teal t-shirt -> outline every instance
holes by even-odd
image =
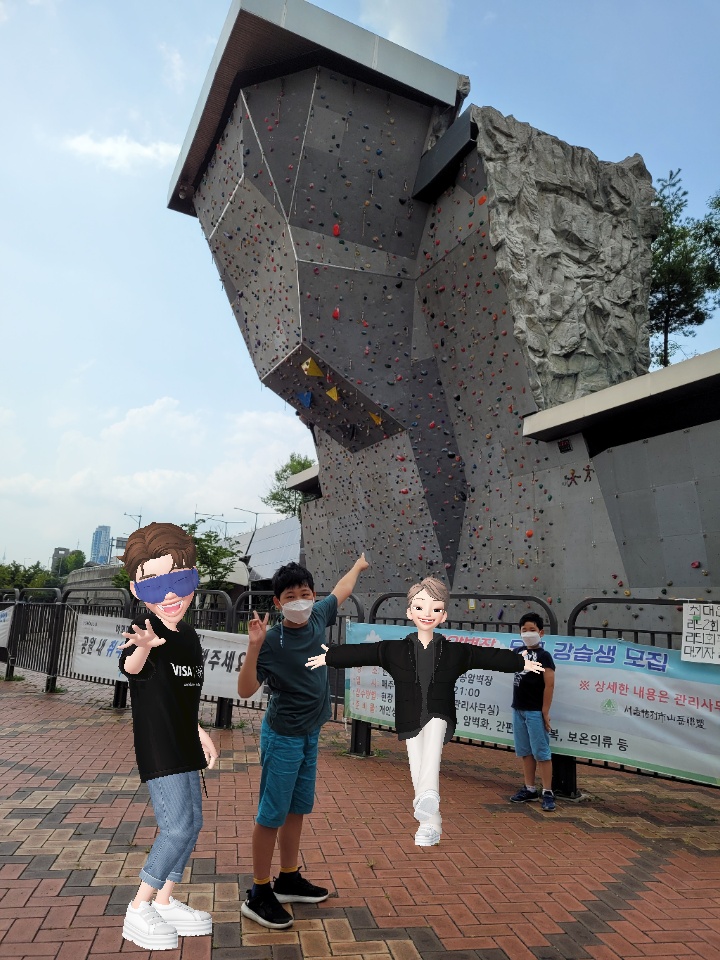
[[[322,644],[326,644],[326,627],[334,623],[337,611],[337,598],[332,594],[315,603],[308,623],[298,628],[284,628],[279,624],[268,630],[257,661],[257,676],[259,681],[268,683],[270,696],[266,713],[266,721],[276,733],[286,736],[303,736],[317,729],[331,718],[329,682],[327,666],[312,670],[305,665],[308,658],[323,653]]]

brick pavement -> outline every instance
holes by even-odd
[[[346,755],[348,736],[341,724],[327,724],[322,737],[316,810],[307,819],[303,845],[304,873],[334,892],[325,904],[292,906],[297,921],[290,931],[270,932],[240,916],[239,905],[251,877],[250,835],[259,779],[257,712],[235,712],[243,728],[212,732],[221,750],[219,770],[208,773],[205,825],[177,896],[214,914],[214,937],[181,940],[181,949],[156,953],[170,960],[294,960],[340,956],[348,960],[441,960],[622,960],[720,957],[720,790],[580,766],[578,778],[591,799],[582,804],[559,803],[555,814],[543,814],[536,805],[514,807],[506,799],[519,783],[517,764],[509,752],[449,744],[444,753],[442,780],[444,835],[440,846],[426,850],[414,847],[407,760],[394,735],[374,733],[375,758],[357,760]],[[0,683],[0,958],[106,959],[143,950],[121,939],[122,915],[138,882],[137,872],[154,837],[154,823],[146,787],[139,782],[134,764],[130,714],[107,709],[113,695],[108,687],[63,680],[67,693],[43,695],[41,678],[28,673],[23,683]],[[203,719],[211,720],[213,708],[206,704]]]

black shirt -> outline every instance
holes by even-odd
[[[146,617],[157,636],[166,639],[165,643],[151,649],[143,669],[138,674],[127,674],[124,668],[126,659],[137,649],[134,644],[122,651],[118,667],[128,677],[131,700],[135,751],[141,782],[164,776],[204,769],[207,765],[199,737],[198,726],[199,705],[203,679],[202,648],[197,634],[192,627],[181,621],[176,632],[167,628],[157,616],[150,614],[135,619],[133,623],[144,629]]]
[[[429,649],[433,655],[432,673],[428,689],[423,692],[419,675],[414,643],[418,633],[413,633],[400,640],[386,640],[375,643],[344,644],[330,647],[326,655],[326,664],[338,668],[368,665],[379,665],[391,675],[395,683],[395,726],[400,739],[413,736],[420,730],[424,704],[428,716],[447,719],[449,739],[454,735],[456,724],[455,683],[461,675],[472,669],[494,670],[513,674],[523,666],[523,660],[519,653],[506,649],[477,646],[472,644],[451,642],[442,634],[434,633]]]
[[[520,710],[537,711],[542,711],[545,685],[544,674],[522,671],[515,674],[514,678],[512,708]],[[539,646],[533,647],[524,647],[528,655],[528,659],[539,661],[545,669],[555,670],[554,661],[550,653]]]

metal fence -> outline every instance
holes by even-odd
[[[0,661],[6,661],[6,679],[12,678],[15,667],[46,674],[46,692],[54,692],[58,677],[86,680],[114,686],[113,707],[126,707],[128,683],[83,676],[72,671],[73,648],[79,615],[93,615],[133,619],[144,616],[145,607],[122,589],[77,590],[29,589],[4,592],[0,597],[0,610],[12,607],[14,611],[7,651],[0,647]],[[567,635],[618,639],[672,649],[680,648],[682,601],[671,599],[649,599],[596,597],[584,599],[569,613]],[[513,614],[517,606],[542,614],[550,634],[558,633],[557,615],[544,599],[533,596],[508,594],[484,595],[451,595],[445,628],[498,633],[518,633],[519,625]],[[199,590],[185,620],[198,629],[245,634],[254,607],[270,612],[270,626],[281,617],[272,603],[272,591],[246,591],[234,601],[223,591]],[[352,595],[349,602],[354,608],[351,614],[339,612],[335,623],[327,629],[327,644],[345,643],[347,621],[406,625],[406,594],[386,593],[374,600],[366,622],[362,604]],[[578,797],[574,757],[554,756],[554,785],[560,795]],[[203,700],[217,703],[215,726],[230,727],[234,705],[261,710],[263,705],[242,700],[203,696]],[[350,752],[364,756],[371,753],[371,729],[389,729],[353,719]],[[328,667],[334,720],[338,721],[345,694],[344,671]],[[458,742],[504,750],[512,749],[501,745],[455,738]],[[630,623],[651,612],[659,623]],[[585,764],[618,767],[614,764],[582,759]],[[641,774],[657,776],[638,769],[619,766]],[[613,621],[600,618],[608,610]],[[593,621],[579,624],[581,616]]]
[[[62,594],[56,588],[39,590],[29,589],[8,592],[0,603],[0,608],[13,608],[13,617],[7,650],[0,649],[0,661],[6,661],[6,680],[12,679],[16,668],[46,674],[45,692],[56,692],[58,678],[78,679],[114,687],[113,707],[122,708],[127,704],[127,682],[92,677],[72,671],[73,651],[78,619],[82,615],[104,616],[127,619],[142,618],[147,612],[145,607],[125,590],[106,588],[69,590]],[[254,591],[241,594],[234,603],[225,591],[199,590],[184,620],[197,629],[233,633],[246,633],[251,614],[246,603],[250,599],[271,610],[270,626],[282,617],[272,603],[273,591]],[[352,595],[347,602],[353,609],[352,615],[339,611],[336,622],[327,629],[327,643],[345,643],[345,626],[348,619],[363,620],[363,605]],[[258,703],[203,695],[203,701],[217,703],[216,727],[231,727],[233,705],[262,710]],[[330,669],[331,695],[334,721],[338,719],[339,706],[344,702],[344,672]],[[321,599],[329,594],[320,592],[316,595]]]

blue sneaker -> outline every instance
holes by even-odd
[[[554,795],[552,791],[543,791],[542,800],[541,806],[543,811],[554,811],[556,808],[556,804]]]
[[[537,790],[530,791],[524,786],[516,793],[510,797],[510,801],[516,803],[523,803],[538,800],[539,796]]]

